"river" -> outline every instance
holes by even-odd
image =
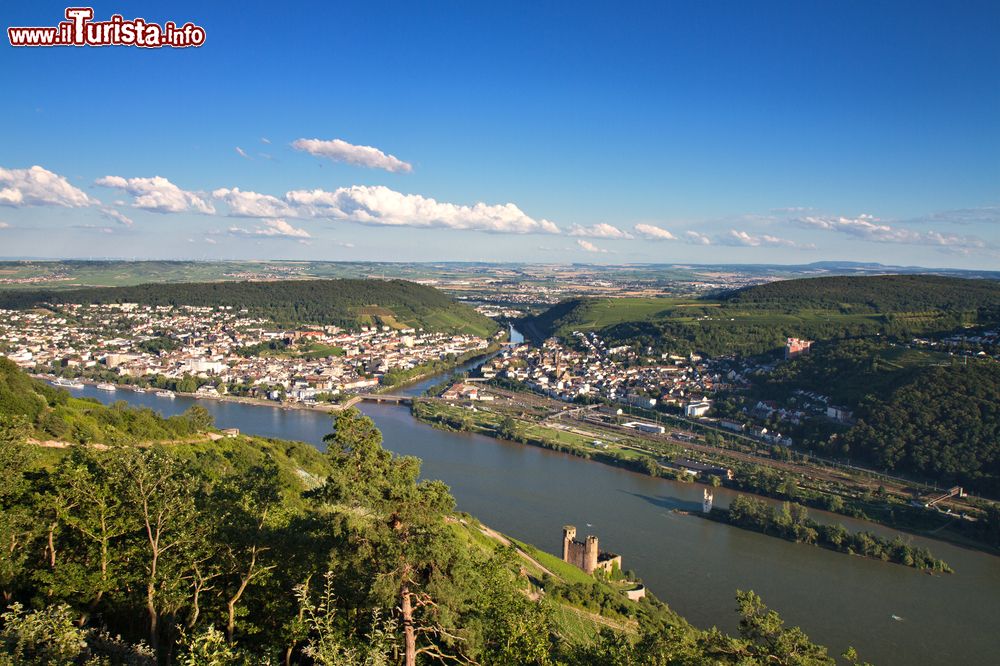
[[[561,553],[561,525],[576,524],[580,535],[597,534],[603,548],[622,554],[624,569],[634,569],[655,594],[696,625],[736,632],[735,590],[753,589],[790,624],[800,625],[815,641],[829,646],[833,655],[854,644],[863,658],[881,665],[997,663],[1000,646],[1000,558],[937,541],[908,536],[914,543],[926,546],[955,569],[956,574],[933,576],[909,568],[792,543],[695,517],[673,513],[672,508],[698,510],[703,486],[653,478],[559,453],[471,434],[443,432],[413,419],[407,407],[366,403],[361,406],[383,432],[387,449],[423,459],[423,476],[447,482],[460,508],[495,528],[555,554]],[[329,414],[179,397],[173,400],[121,389],[112,394],[89,386],[71,392],[109,403],[120,399],[173,415],[200,401],[215,417],[218,425],[264,436],[304,441],[322,448],[322,436],[330,430]],[[867,529],[892,536],[893,530],[811,510],[817,520],[834,519],[853,529]],[[442,379],[435,376],[404,390],[414,396]],[[716,488],[716,506],[726,506],[734,493]]]

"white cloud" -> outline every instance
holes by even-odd
[[[109,219],[125,226],[130,227],[134,224],[133,220],[116,209],[108,207],[103,207],[99,210],[103,216]]]
[[[841,233],[872,242],[954,247],[977,248],[984,248],[988,245],[983,239],[973,236],[954,234],[943,234],[936,231],[921,232],[889,224],[870,214],[862,214],[856,217],[808,216],[797,218],[797,223],[807,228]]]
[[[768,234],[754,235],[747,232],[734,229],[731,229],[728,233],[716,240],[719,244],[735,246],[754,247],[784,247],[806,249],[812,249],[815,247],[811,244],[803,245],[791,240],[781,238]]]
[[[283,220],[279,219],[264,220],[264,224],[253,229],[249,229],[237,227],[229,227],[229,234],[248,236],[282,238],[294,238],[305,239],[311,237],[309,233],[303,229],[294,227]]]
[[[610,224],[604,223],[599,223],[588,227],[577,225],[573,225],[568,232],[569,236],[585,237],[607,239],[632,239],[632,235]]]
[[[1000,206],[986,206],[984,207],[948,210],[936,212],[906,220],[907,223],[916,224],[957,224],[961,225],[974,224],[1000,224]]]
[[[668,230],[655,225],[642,223],[634,225],[634,230],[643,237],[649,240],[675,240],[678,238]]]
[[[78,225],[73,225],[72,228],[95,232],[105,234],[110,234],[115,233],[113,229],[109,227],[97,225],[87,224],[80,224]]]
[[[378,226],[403,226],[423,228],[444,228],[481,231],[496,233],[559,233],[558,227],[548,220],[531,218],[512,203],[492,205],[479,202],[471,206],[448,203],[414,194],[403,194],[382,186],[352,186],[331,192],[322,190],[300,190],[287,192],[285,200],[314,216]]]
[[[150,178],[125,178],[118,176],[106,176],[95,181],[97,185],[124,190],[134,196],[133,207],[163,213],[171,213],[194,212],[208,214],[213,214],[215,210],[211,203],[195,193],[183,190],[165,178],[158,176]]]
[[[8,223],[4,222],[0,222],[0,229],[9,228],[10,226]]]
[[[711,245],[712,243],[711,239],[707,236],[698,232],[691,230],[685,232],[685,238],[688,243],[702,245]]]
[[[252,159],[241,147],[237,146],[234,148],[238,155],[244,158],[249,160]]]
[[[271,140],[266,137],[261,137],[260,139],[261,143],[266,144],[271,144]]]
[[[383,169],[390,172],[412,172],[412,165],[371,146],[354,145],[340,139],[327,140],[313,139],[296,139],[291,145],[294,149],[306,152],[316,156],[363,167]]]
[[[576,242],[578,246],[582,249],[587,252],[594,253],[607,253],[608,251],[599,247],[592,243],[586,240],[578,239]]]
[[[238,188],[227,189],[221,188],[213,191],[212,196],[216,199],[224,201],[230,208],[230,215],[241,217],[267,218],[290,217],[299,216],[299,212],[286,202],[273,196],[250,191],[242,191]]]
[[[36,165],[26,169],[8,169],[0,168],[0,205],[17,206],[26,206],[53,205],[67,207],[85,207],[100,203],[72,185],[62,176]]]

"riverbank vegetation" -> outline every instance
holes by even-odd
[[[466,362],[479,357],[484,357],[497,351],[500,347],[498,343],[493,343],[484,349],[470,351],[460,355],[452,354],[438,360],[431,361],[406,369],[393,368],[384,373],[381,379],[381,385],[387,388],[393,388],[412,383],[426,377],[447,372]]]
[[[628,603],[610,583],[572,579],[565,564],[551,557],[543,564],[513,542],[506,544],[469,517],[456,513],[449,489],[442,482],[420,480],[420,461],[386,452],[373,422],[353,409],[338,414],[324,454],[307,445],[246,436],[220,437],[209,422],[199,422],[189,439],[148,445],[74,446],[45,449],[29,442],[32,415],[47,408],[33,395],[18,403],[16,391],[4,390],[0,408],[0,580],[0,664],[281,664],[365,665],[406,663],[555,664],[835,664],[834,659],[796,628],[789,628],[752,593],[739,593],[740,633],[734,636],[694,628],[653,597]],[[103,423],[116,408],[94,405],[92,418]]]
[[[785,502],[779,506],[774,506],[762,500],[745,495],[738,495],[730,504],[728,510],[713,509],[709,517],[742,528],[782,538],[793,542],[819,546],[840,552],[859,555],[870,558],[936,572],[952,573],[952,569],[943,561],[934,557],[926,548],[912,546],[900,537],[889,540],[866,531],[851,533],[842,524],[822,524],[809,518],[807,509],[800,504]]]

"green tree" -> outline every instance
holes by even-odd
[[[194,528],[198,517],[195,504],[195,479],[174,459],[161,449],[155,447],[148,449],[122,449],[115,458],[118,474],[127,491],[127,498],[130,510],[135,512],[145,538],[139,561],[144,569],[145,602],[149,625],[149,640],[154,649],[158,648],[160,637],[160,618],[164,611],[174,610],[181,605],[185,592],[184,575],[190,560],[185,557],[184,549],[198,542],[198,535]]]
[[[416,458],[395,456],[381,447],[381,434],[370,419],[353,408],[337,415],[334,433],[325,437],[334,470],[319,494],[333,511],[334,528],[345,538],[345,551],[355,554],[349,567],[355,577],[363,570],[374,584],[369,591],[384,605],[398,607],[403,636],[404,664],[414,666],[419,654],[439,655],[457,640],[453,632],[444,625],[446,597],[454,591],[449,584],[449,577],[464,555],[444,520],[454,507],[454,502],[446,485],[438,481],[418,481],[420,465]]]
[[[18,415],[0,415],[0,590],[7,601],[12,598],[17,581],[24,571],[27,556],[27,542],[32,530],[32,510],[29,495],[29,485],[25,475],[32,459],[31,450],[26,442],[30,427],[26,418]]]

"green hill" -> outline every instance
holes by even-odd
[[[247,310],[250,314],[267,318],[281,325],[317,324],[334,325],[349,328],[373,324],[488,336],[497,330],[496,323],[469,307],[433,288],[402,280],[297,280],[254,282],[219,282],[160,284],[68,290],[11,290],[0,292],[0,308],[25,309],[47,304],[86,303],[138,303],[152,305],[230,306]]]
[[[889,276],[840,277],[788,280],[738,290],[713,299],[631,298],[580,298],[563,301],[541,314],[524,319],[518,328],[536,340],[554,335],[566,338],[574,331],[596,331],[611,343],[632,345],[639,349],[678,353],[700,352],[712,355],[769,353],[782,347],[787,336],[822,340],[864,335],[907,336],[947,331],[969,325],[988,325],[1000,322],[1000,282],[918,275]]]
[[[995,317],[1000,313],[1000,281],[947,277],[931,275],[882,275],[878,276],[842,276],[811,278],[778,281],[732,291],[723,297],[723,303],[748,307],[833,308],[858,312],[910,312],[932,310],[941,310],[957,312],[976,312]]]
[[[652,596],[633,603],[622,595],[622,583],[591,578],[551,556],[482,528],[472,517],[457,514],[447,486],[420,478],[420,460],[387,452],[373,423],[354,409],[338,414],[325,454],[305,444],[243,436],[213,440],[212,424],[194,410],[173,422],[142,410],[78,400],[27,377],[12,364],[0,359],[0,542],[0,664],[157,664],[173,659],[182,664],[400,664],[400,652],[443,655],[449,662],[489,664],[737,664],[748,666],[781,663],[835,665],[825,648],[812,644],[800,629],[787,627],[751,593],[738,593],[740,636],[697,630]],[[31,440],[48,414],[60,411],[74,418],[91,419],[100,427],[87,447],[43,448]],[[138,416],[177,438],[148,447],[112,440],[115,435],[140,436],[131,419]]]

